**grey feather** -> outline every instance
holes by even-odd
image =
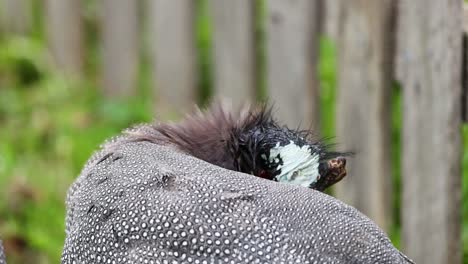
[[[3,244],[2,246],[2,242],[0,239],[0,264],[6,264],[6,258],[4,253]]]
[[[103,150],[91,159],[69,191],[67,201],[66,237],[61,263],[282,263],[412,263],[395,248],[385,234],[369,219],[353,208],[323,193],[306,188],[266,180],[250,175],[224,169],[183,153],[172,146],[163,146],[148,142],[125,142]]]

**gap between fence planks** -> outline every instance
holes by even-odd
[[[296,127],[300,125],[307,128],[310,124],[317,132],[319,124],[319,95],[317,71],[319,39],[319,19],[317,7],[317,0],[270,0],[266,2],[267,14],[267,84],[268,98],[276,107],[278,119],[284,121],[291,127]]]
[[[462,113],[463,121],[468,124],[468,4],[464,2],[463,7],[463,56],[464,54],[463,61],[463,70],[462,74],[463,78],[462,97]]]
[[[398,43],[397,64],[399,75],[403,88],[404,112],[403,116],[402,181],[403,192],[402,207],[402,234],[403,250],[418,263],[432,263],[436,264],[453,263],[461,263],[460,217],[461,181],[461,89],[462,19],[462,0],[401,0],[399,7]]]

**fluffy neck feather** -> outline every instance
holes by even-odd
[[[156,123],[139,127],[126,132],[130,141],[149,141],[158,144],[169,144],[174,145],[181,150],[193,156],[213,164],[227,169],[248,172],[243,169],[253,164],[242,164],[242,160],[251,160],[253,157],[242,157],[246,155],[239,148],[239,141],[240,135],[246,130],[269,118],[269,112],[264,108],[257,110],[245,110],[234,114],[221,105],[217,104],[208,111],[202,113],[199,109],[195,114],[186,117],[182,122],[176,123]]]

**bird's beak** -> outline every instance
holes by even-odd
[[[332,159],[325,162],[320,165],[319,170],[320,177],[318,181],[311,186],[310,187],[317,190],[322,191],[341,180],[347,175],[346,168],[346,158],[342,157],[339,157]]]

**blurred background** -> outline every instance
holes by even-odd
[[[394,244],[419,263],[468,263],[468,157],[467,96],[468,76],[465,41],[468,13],[460,0],[235,0],[141,0],[0,0],[0,237],[4,242],[8,263],[58,263],[64,240],[65,194],[87,159],[105,139],[134,124],[154,120],[177,120],[196,105],[206,106],[213,97],[229,98],[235,108],[247,103],[267,101],[274,104],[277,118],[293,127],[311,128],[328,142],[335,142],[337,150],[353,150],[356,154],[349,162],[347,178],[329,193],[355,206],[388,232]]]

